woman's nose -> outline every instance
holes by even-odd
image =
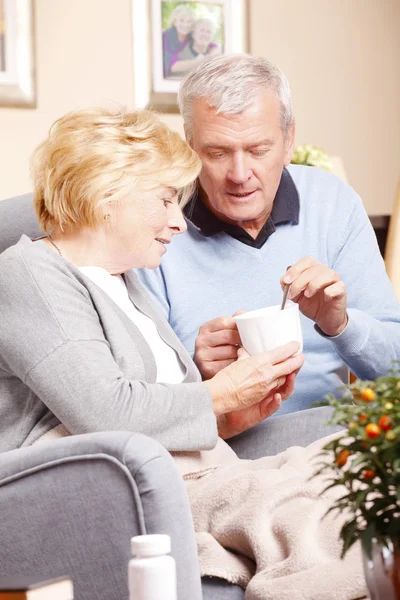
[[[172,213],[169,218],[168,222],[168,226],[173,232],[173,234],[179,234],[184,233],[187,229],[187,225],[180,207],[175,205],[176,206],[172,206]]]

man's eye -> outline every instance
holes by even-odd
[[[223,152],[216,152],[218,153],[213,153],[210,155],[212,159],[219,159],[224,157],[225,155],[225,153]]]
[[[252,155],[257,157],[261,157],[265,156],[268,152],[267,148],[262,150],[255,150],[251,151]]]

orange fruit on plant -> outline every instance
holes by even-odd
[[[359,417],[359,421],[360,423],[364,423],[366,422],[368,418],[366,414],[361,414]]]
[[[378,422],[379,427],[385,432],[393,428],[392,422],[390,417],[386,415],[382,415],[384,416],[381,416]]]
[[[350,454],[349,450],[345,449],[342,449],[338,454],[336,458],[336,464],[340,467],[344,466],[346,463]]]
[[[372,439],[377,437],[380,435],[381,431],[380,427],[376,424],[374,423],[370,423],[365,427],[365,431],[368,437]]]
[[[373,389],[369,387],[367,387],[363,389],[361,393],[361,397],[364,402],[371,402],[375,400],[376,396],[376,395]]]
[[[366,469],[362,474],[362,478],[365,479],[372,479],[375,475],[376,474],[374,470],[372,469]]]

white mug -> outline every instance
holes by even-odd
[[[292,341],[297,341],[300,345],[299,353],[303,347],[303,340],[298,303],[287,302],[283,311],[279,305],[277,305],[243,313],[234,317],[244,349],[251,355],[255,355],[260,354]]]

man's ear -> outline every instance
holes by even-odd
[[[294,120],[292,124],[289,128],[285,141],[285,158],[284,163],[286,167],[290,162],[293,154],[295,137],[295,124]]]

